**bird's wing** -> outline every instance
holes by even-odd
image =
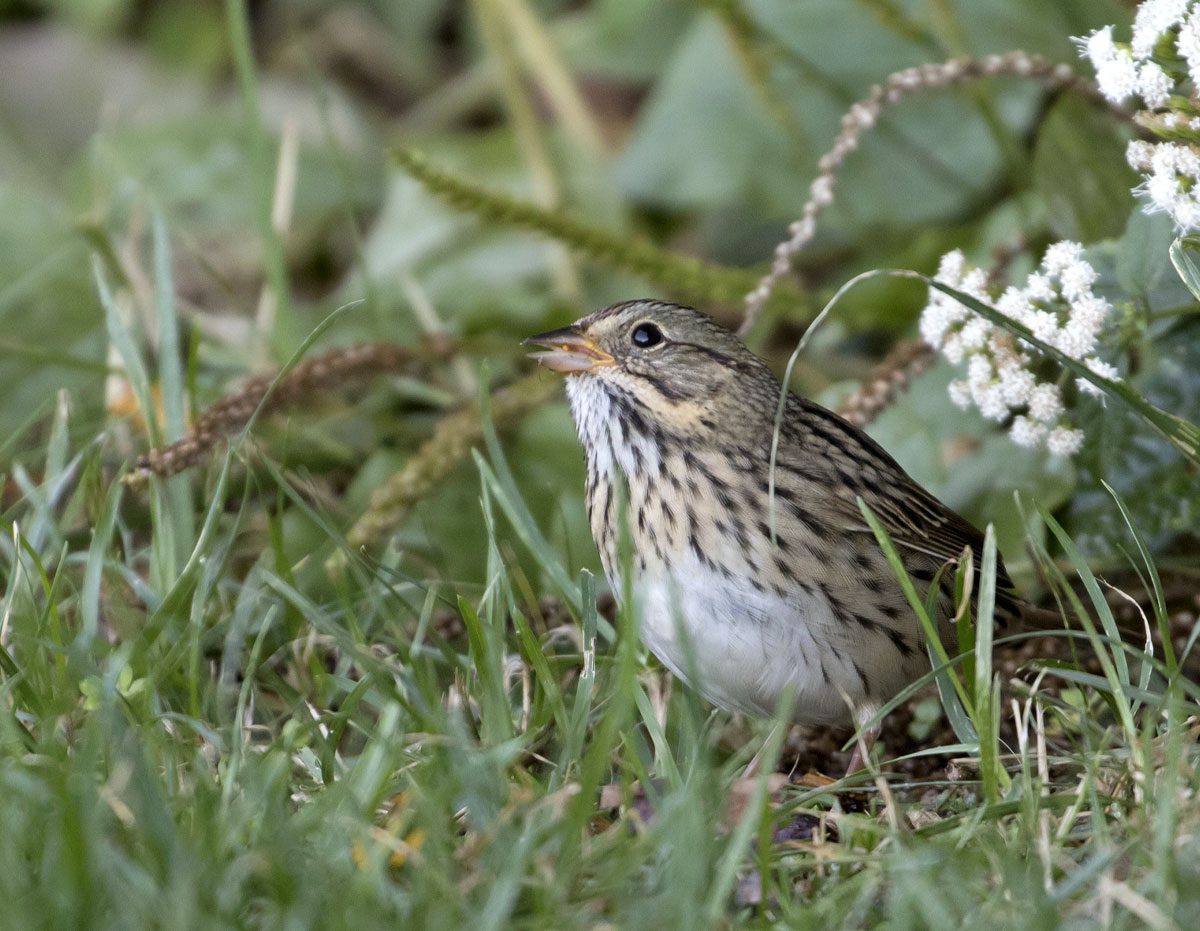
[[[966,547],[973,551],[977,573],[982,559],[983,533],[910,478],[894,459],[868,435],[818,404],[792,396],[789,403],[786,431],[781,435],[776,456],[776,485],[815,503],[809,510],[809,519],[827,522],[839,531],[872,534],[858,506],[860,497],[877,517],[902,554],[919,557],[903,559],[910,570],[956,564]],[[1016,594],[1002,562],[997,567],[997,596],[1002,608],[1018,613]]]

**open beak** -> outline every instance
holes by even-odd
[[[545,351],[531,353],[530,357],[545,367],[563,374],[576,374],[588,372],[600,367],[612,365],[616,362],[613,357],[601,349],[576,326],[572,325],[530,337],[522,341],[522,345],[543,347]]]

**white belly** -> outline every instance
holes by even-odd
[[[759,716],[772,716],[789,688],[795,693],[794,721],[813,724],[848,723],[852,718],[849,702],[859,709],[869,701],[853,664],[854,645],[843,641],[846,630],[837,624],[826,600],[801,593],[786,599],[725,578],[692,560],[668,573],[647,574],[635,588],[644,642],[670,670],[718,706]]]

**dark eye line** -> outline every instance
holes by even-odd
[[[725,367],[733,369],[737,371],[743,371],[747,368],[744,363],[709,347],[698,344],[685,342],[678,342],[673,345],[683,347],[687,347],[703,353]]]

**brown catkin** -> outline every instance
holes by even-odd
[[[789,227],[789,237],[776,247],[771,268],[746,296],[743,320],[738,332],[743,336],[753,326],[773,291],[791,272],[794,259],[815,234],[818,215],[833,202],[837,176],[847,157],[858,148],[863,135],[875,125],[884,109],[913,94],[959,85],[983,78],[999,76],[1016,76],[1039,81],[1052,90],[1068,87],[1103,103],[1094,85],[1076,75],[1070,66],[1051,62],[1039,56],[1017,50],[974,59],[965,57],[908,68],[891,74],[882,82],[873,86],[865,97],[852,105],[842,117],[840,130],[831,148],[818,162],[818,172],[810,187],[810,195],[799,216]]]
[[[283,376],[261,375],[251,377],[239,388],[216,401],[200,415],[186,436],[176,442],[152,449],[138,459],[125,481],[131,484],[143,482],[151,476],[170,477],[205,461],[233,434],[247,425],[258,410],[265,413],[285,408],[311,392],[335,386],[350,378],[382,373],[412,372],[424,361],[446,357],[452,349],[447,340],[433,340],[417,349],[386,342],[373,342],[333,348],[302,360]]]
[[[936,352],[925,342],[917,340],[898,343],[878,366],[874,368],[863,383],[839,405],[836,411],[842,418],[857,427],[862,428],[873,422],[885,408],[889,406],[899,394],[906,390],[913,380],[929,368],[936,358]]]

